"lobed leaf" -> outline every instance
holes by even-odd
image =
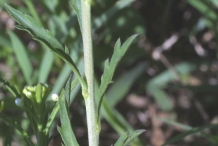
[[[117,42],[116,43],[114,48],[114,52],[113,54],[110,63],[108,59],[105,61],[104,70],[103,74],[101,78],[101,84],[99,89],[97,93],[98,93],[97,95],[99,100],[98,107],[98,118],[99,120],[100,109],[103,97],[104,94],[108,86],[111,82],[116,68],[119,62],[124,55],[131,44],[136,37],[138,35],[133,35],[126,40],[122,46],[119,38]]]

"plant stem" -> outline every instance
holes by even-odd
[[[94,82],[94,76],[93,57],[92,43],[91,30],[91,9],[90,2],[87,0],[81,0],[82,20],[82,32],[83,42],[84,54],[84,58],[85,76],[87,81],[88,89],[87,97],[83,97],[85,98],[86,111],[87,117],[88,133],[89,141],[89,146],[98,146],[99,136],[99,130],[97,122],[96,110],[95,101]]]

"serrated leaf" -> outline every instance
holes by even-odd
[[[12,47],[17,59],[19,65],[26,81],[29,84],[31,84],[31,76],[33,71],[30,60],[24,46],[17,36],[13,32],[9,31],[8,33],[10,37],[12,43]]]
[[[22,138],[24,138],[24,139],[27,143],[29,146],[34,146],[33,142],[30,140],[29,134],[26,133],[17,123],[16,121],[15,123],[15,121],[11,119],[6,117],[7,116],[0,115],[0,118],[10,125],[11,126],[13,127],[21,133]]]
[[[121,45],[120,39],[119,38],[115,45],[114,52],[112,56],[111,61],[107,60],[105,62],[104,70],[103,74],[101,78],[101,84],[97,95],[99,100],[98,107],[98,118],[99,120],[100,109],[102,101],[103,96],[108,86],[111,82],[116,68],[119,62],[124,55],[131,44],[136,37],[138,35],[133,35],[126,40],[122,46]]]
[[[18,91],[16,86],[15,85],[11,85],[10,83],[6,81],[1,78],[0,77],[0,82],[2,82],[4,86],[6,86],[7,89],[16,97],[20,97],[20,92]]]
[[[76,12],[79,24],[81,32],[82,32],[82,18],[81,5],[81,1],[79,0],[70,0],[70,4],[72,8],[73,6],[73,8]]]
[[[77,141],[74,133],[72,129],[70,119],[68,114],[67,107],[65,103],[65,100],[59,100],[60,109],[60,113],[61,127],[58,127],[58,130],[61,136],[63,141],[66,146],[79,146],[78,142]]]

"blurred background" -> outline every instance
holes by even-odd
[[[218,62],[217,58],[218,26],[218,0],[213,0],[93,0],[92,7],[93,48],[94,50],[96,83],[99,83],[103,69],[104,61],[112,56],[114,44],[119,37],[123,43],[130,36],[137,33],[139,35],[119,64],[113,79],[114,83],[109,86],[102,109],[102,130],[100,136],[100,146],[110,146],[117,140],[120,134],[138,129],[147,129],[133,144],[137,146],[159,146],[167,142],[173,142],[172,146],[189,146],[218,145],[217,133],[218,126],[212,125],[218,123],[217,113],[218,109],[218,84],[217,80]],[[15,29],[16,22],[9,16],[4,7],[4,2],[28,15],[32,16],[45,28],[51,31],[59,41],[70,49],[71,56],[83,74],[83,52],[81,42],[81,36],[75,11],[71,8],[67,0],[0,0],[0,77],[18,86],[20,92],[25,85],[31,85],[41,82],[54,86],[52,93],[59,93],[71,72],[68,66],[59,58],[46,49],[46,46],[37,42],[26,32]],[[79,84],[71,94],[72,104],[70,109],[73,128],[81,146],[88,146],[85,110]],[[24,113],[14,104],[14,99],[7,89],[0,84],[0,100],[4,100],[5,107],[2,113],[17,120],[29,133],[33,133]],[[10,131],[13,135],[13,146],[22,145],[22,141],[19,137],[19,133],[0,120],[0,142]],[[53,132],[54,136],[50,144],[52,146],[60,146],[60,137],[55,126]],[[56,124],[59,124],[58,118]],[[9,31],[12,35],[8,35]]]

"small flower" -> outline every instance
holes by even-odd
[[[51,98],[52,96],[52,101],[58,101],[59,97],[57,94],[52,94]]]
[[[23,104],[22,99],[20,98],[16,98],[15,100],[15,104],[18,106],[22,106]]]

